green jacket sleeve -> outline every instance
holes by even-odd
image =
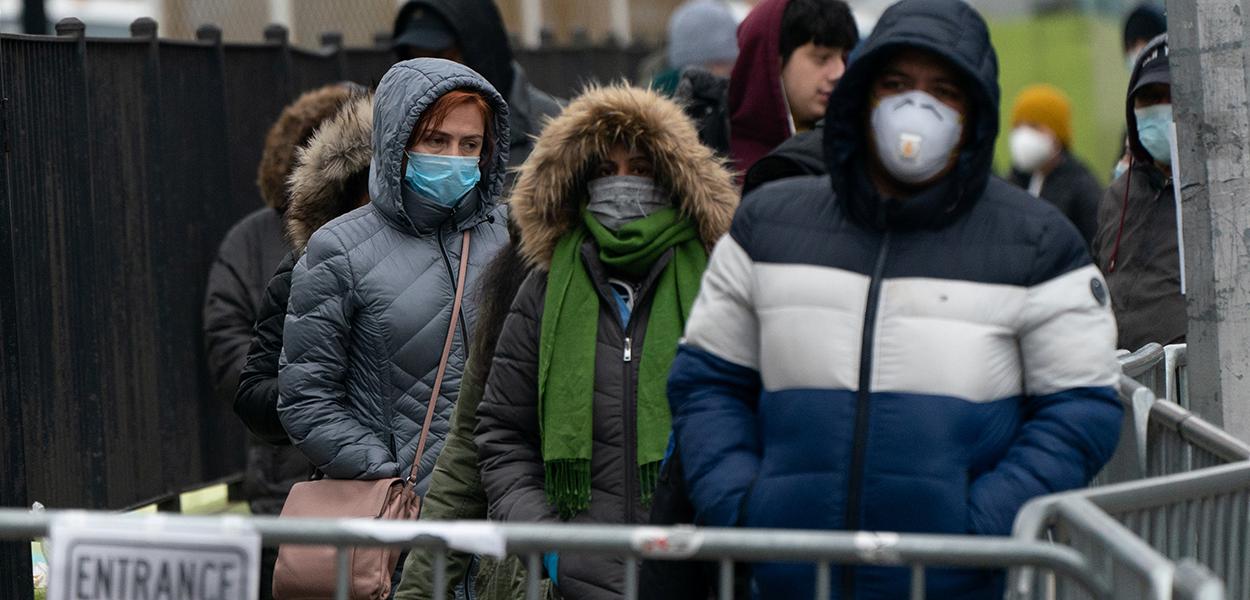
[[[487,517],[486,498],[480,480],[477,461],[477,449],[473,438],[477,407],[482,397],[483,388],[481,378],[474,373],[473,364],[468,364],[450,426],[450,431],[444,448],[436,462],[428,492],[422,501],[420,520],[482,520]],[[433,592],[433,553],[414,550],[407,555],[400,585],[396,592],[395,600],[431,600]],[[453,552],[449,553],[447,566],[448,598],[453,598],[453,590],[462,584],[470,566],[471,555]]]

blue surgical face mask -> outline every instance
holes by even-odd
[[[1173,117],[1172,104],[1159,104],[1139,109],[1134,111],[1137,122],[1138,139],[1154,160],[1162,165],[1171,165],[1172,160],[1171,153],[1173,131],[1172,127]]]
[[[470,156],[464,157],[426,154],[407,151],[408,160],[404,180],[411,189],[443,206],[452,207],[456,206],[480,180],[479,156]]]

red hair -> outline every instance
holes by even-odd
[[[484,136],[482,157],[484,163],[492,148],[492,120],[493,112],[486,98],[480,92],[465,90],[454,90],[443,95],[425,110],[415,127],[410,142],[420,140],[431,131],[441,126],[451,111],[459,107],[467,105],[477,108],[484,121]]]

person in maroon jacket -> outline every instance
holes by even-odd
[[[745,173],[754,163],[792,135],[812,129],[824,116],[829,97],[845,69],[847,56],[859,41],[856,23],[848,5],[841,0],[763,0],[745,19],[738,29],[739,54],[730,79],[729,100],[730,122],[730,155],[736,170]]]

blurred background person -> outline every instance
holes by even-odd
[[[1142,2],[1125,17],[1123,29],[1123,51],[1127,70],[1133,72],[1138,56],[1148,43],[1158,36],[1167,32],[1167,22],[1165,12],[1157,6],[1149,2]],[[1117,179],[1128,169],[1132,158],[1128,136],[1124,135],[1124,151],[1113,172],[1112,179]]]
[[[666,52],[667,69],[661,72],[652,82],[652,88],[668,95],[675,94],[682,73],[686,68],[695,67],[721,78],[728,79],[738,55],[737,31],[738,23],[727,3],[720,0],[688,0],[677,7],[669,18],[667,31],[668,41]]]
[[[1071,151],[1073,140],[1071,103],[1067,95],[1054,86],[1038,84],[1026,88],[1018,97],[1012,110],[1010,138],[1009,142],[1012,162],[1011,181],[1031,194],[1056,206],[1080,231],[1087,245],[1091,244],[1097,225],[1097,206],[1104,190],[1089,170]]]
[[[1123,28],[1123,50],[1127,69],[1131,72],[1140,53],[1155,37],[1167,32],[1167,20],[1164,10],[1152,2],[1142,2],[1126,16]]]
[[[559,113],[562,102],[530,84],[523,69],[515,60],[501,16],[493,0],[409,0],[399,11],[393,27],[392,47],[399,61],[415,58],[441,58],[464,64],[483,76],[503,97],[508,106],[511,131],[509,142],[510,167],[518,166],[526,159],[533,145],[533,137],[540,133],[545,119]]]
[[[744,173],[758,160],[794,134],[810,130],[823,118],[833,89],[845,70],[847,57],[859,40],[856,22],[847,4],[840,0],[764,0],[755,7],[738,30],[740,53],[731,75],[729,88],[730,154],[735,170]]]
[[[283,234],[283,221],[291,198],[287,182],[296,164],[297,152],[323,122],[334,115],[361,87],[354,84],[334,84],[305,93],[284,109],[268,132],[257,173],[257,187],[266,206],[250,214],[233,227],[223,240],[210,272],[203,314],[208,365],[219,400],[233,405],[251,344],[254,325],[261,313],[266,287],[275,270],[289,253],[289,246]],[[281,447],[264,442],[264,437],[252,437],[248,442],[243,491],[252,514],[279,515],[291,485],[308,477],[310,469],[302,455],[288,445]],[[276,549],[267,548],[262,552],[261,597],[269,597]]]
[[[1118,348],[1136,350],[1150,342],[1165,344],[1185,342],[1188,320],[1186,301],[1180,287],[1182,272],[1177,234],[1177,209],[1172,171],[1173,119],[1167,37],[1165,33],[1140,53],[1129,85],[1126,108],[1130,147],[1131,167],[1104,194],[1098,209],[1098,228],[1094,243],[1094,256],[1106,278],[1118,328]]]

